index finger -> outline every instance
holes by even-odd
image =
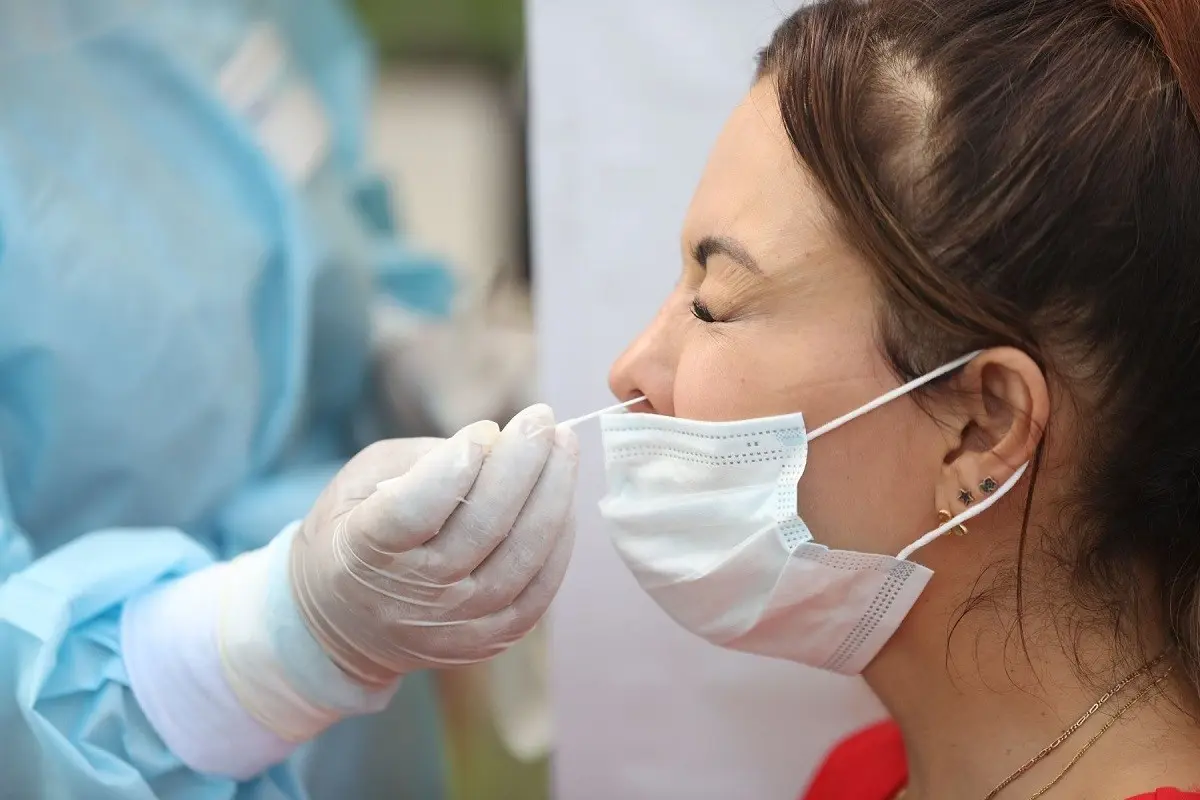
[[[456,508],[440,531],[425,546],[433,552],[434,559],[447,573],[446,577],[458,579],[470,574],[507,536],[541,475],[554,445],[555,427],[553,412],[545,405],[536,405],[525,410],[511,421],[492,446],[464,503]]]

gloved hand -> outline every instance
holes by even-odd
[[[499,654],[531,630],[547,609],[562,581],[573,546],[572,503],[578,463],[578,441],[569,429],[556,429],[552,410],[539,404],[519,413],[502,432],[492,422],[470,425],[448,440],[389,440],[370,446],[350,462],[324,492],[292,541],[291,581],[297,606],[312,635],[341,669],[367,688],[385,687],[401,675],[422,668],[475,663]]]
[[[571,508],[578,459],[577,442],[571,430],[557,427],[550,408],[535,405],[518,414],[502,433],[494,423],[475,423],[448,440],[393,440],[369,447],[340,471],[303,522],[288,526],[265,546],[167,582],[126,604],[121,623],[122,646],[138,702],[160,735],[194,769],[246,780],[344,717],[380,711],[389,701],[401,675],[420,668],[472,663],[499,654],[530,631],[546,611],[563,578],[573,547]]]

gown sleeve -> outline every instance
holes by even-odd
[[[122,635],[122,614],[130,602],[155,590],[190,583],[198,600],[212,572],[212,558],[199,544],[179,531],[168,529],[114,529],[90,532],[35,560],[27,536],[13,521],[6,493],[0,487],[0,775],[4,775],[0,796],[132,800],[171,797],[221,798],[300,798],[304,794],[286,763],[241,780],[197,770],[165,743],[136,693]],[[221,677],[215,652],[197,653],[212,643],[198,626],[173,647],[141,661],[180,675],[176,667],[186,663],[192,671],[186,693],[208,700],[207,720],[189,720],[192,724],[216,726],[242,763],[282,761],[292,749],[243,712]],[[214,602],[197,604],[202,612],[180,623],[199,626],[217,610]],[[197,668],[207,659],[214,669]]]

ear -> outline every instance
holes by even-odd
[[[937,488],[938,507],[957,515],[981,500],[1009,479],[1020,466],[1032,460],[1047,428],[1050,412],[1049,389],[1043,372],[1028,354],[1014,348],[1003,347],[986,350],[965,366],[953,380],[950,403],[954,408],[943,477]]]

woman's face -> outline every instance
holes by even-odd
[[[738,420],[801,411],[809,430],[858,407],[898,385],[880,353],[876,333],[876,293],[867,268],[850,248],[838,241],[824,216],[821,199],[797,159],[784,130],[773,86],[765,81],[755,86],[732,114],[714,148],[686,218],[682,236],[683,265],[681,278],[653,321],[614,364],[609,383],[619,399],[643,394],[654,413],[708,421]],[[908,398],[901,398],[814,441],[798,488],[801,513],[817,541],[838,548],[894,553],[938,524],[935,491],[946,450],[945,437],[934,421]]]

